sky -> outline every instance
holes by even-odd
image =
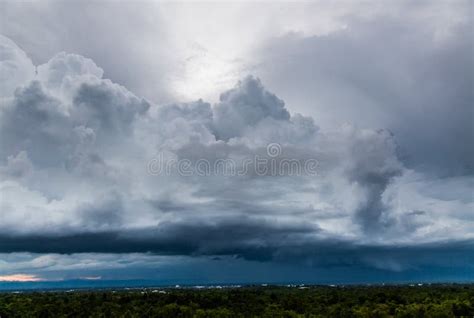
[[[472,1],[330,1],[262,2],[44,1],[0,1],[0,288],[22,283],[134,281],[170,284],[261,283],[365,283],[435,281],[474,281],[474,9]]]

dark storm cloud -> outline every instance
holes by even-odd
[[[468,25],[460,25],[439,39],[409,18],[397,19],[348,20],[347,28],[322,36],[308,37],[292,34],[272,40],[263,54],[262,75],[278,95],[280,91],[297,104],[302,100],[316,107],[322,116],[314,118],[290,112],[282,99],[268,90],[257,77],[243,77],[234,87],[224,91],[216,104],[199,101],[158,106],[129,92],[148,79],[149,70],[135,69],[139,54],[130,57],[120,44],[117,49],[109,48],[102,29],[97,36],[105,41],[106,69],[116,70],[114,79],[130,71],[140,77],[133,85],[123,87],[103,77],[104,71],[90,59],[74,54],[59,53],[46,63],[38,66],[35,77],[33,65],[24,52],[9,39],[2,38],[2,70],[17,70],[20,75],[2,93],[0,112],[0,192],[0,253],[24,252],[43,253],[148,253],[189,257],[216,256],[257,261],[294,262],[327,268],[345,266],[368,267],[400,271],[418,266],[458,264],[467,268],[473,259],[472,239],[473,235],[471,178],[457,179],[456,175],[472,172],[472,150],[465,146],[472,141],[472,91],[468,89],[472,81],[470,46],[464,39],[473,35]],[[259,175],[252,169],[241,177],[216,173],[210,177],[151,174],[148,163],[165,153],[166,158],[214,163],[220,159],[241,163],[244,158],[269,157],[268,144],[277,144],[281,151],[276,160],[291,158],[301,162],[308,159],[318,159],[318,175]],[[325,123],[334,117],[350,123],[342,126]],[[75,45],[86,48],[88,41],[84,37]],[[61,5],[52,12],[68,11]],[[439,171],[432,174],[427,167],[436,167]],[[440,180],[438,174],[454,178]],[[10,24],[6,31],[15,33]],[[119,17],[124,13],[111,11]],[[160,86],[160,82],[146,86]]]
[[[200,220],[192,220],[180,222],[165,222],[154,228],[145,228],[138,230],[123,230],[119,232],[105,232],[97,231],[92,233],[60,234],[17,236],[1,235],[0,240],[0,253],[17,252],[52,253],[74,253],[89,252],[112,253],[149,252],[170,255],[233,255],[249,259],[270,260],[278,245],[301,244],[305,241],[305,237],[313,235],[319,231],[316,227],[304,224],[289,225],[244,217],[225,220],[206,221]],[[93,219],[98,222],[100,217],[96,214]],[[107,222],[111,219],[107,217]]]
[[[383,196],[394,178],[402,174],[403,168],[397,157],[394,136],[385,131],[362,130],[348,126],[327,134],[320,131],[311,118],[296,114],[291,117],[283,101],[265,89],[259,79],[249,76],[221,95],[221,101],[212,107],[203,101],[170,105],[151,110],[149,103],[137,97],[123,87],[101,78],[103,72],[90,60],[77,55],[60,53],[47,63],[38,67],[38,81],[34,81],[19,89],[3,110],[1,131],[9,144],[3,157],[11,171],[17,159],[30,159],[33,167],[30,176],[5,185],[12,197],[29,195],[34,204],[26,200],[20,204],[13,199],[4,205],[9,221],[16,225],[11,232],[16,235],[26,232],[17,222],[24,211],[39,207],[40,213],[54,213],[59,217],[43,228],[33,222],[31,231],[47,234],[121,232],[134,227],[143,228],[153,224],[174,224],[174,220],[189,219],[208,230],[209,222],[218,216],[238,217],[257,216],[272,218],[284,229],[301,222],[298,218],[303,217],[317,236],[320,220],[353,218],[361,231],[358,235],[370,237],[374,233],[398,232],[397,223],[393,221],[393,210],[384,200]],[[267,144],[276,142],[285,150],[280,155],[292,158],[301,164],[304,160],[318,158],[324,171],[320,178],[310,175],[295,176],[264,174],[270,178],[261,178],[253,166],[244,176],[217,175],[213,178],[177,174],[163,180],[146,174],[143,156],[163,149],[179,159],[215,161],[221,159],[238,161],[259,155],[268,157]],[[57,176],[58,185],[48,183],[48,191],[35,178]],[[218,251],[232,250],[233,241],[215,237],[223,246]],[[267,245],[281,245],[281,237],[269,235]],[[299,198],[287,201],[284,197],[300,195],[311,200],[311,204]],[[182,188],[193,189],[184,201]],[[218,226],[229,233],[231,227],[219,222]],[[203,240],[206,245],[213,246],[212,240]],[[43,218],[34,216],[41,225]],[[44,174],[43,168],[54,169]],[[345,196],[350,196],[346,208]],[[25,151],[19,158],[16,152]],[[27,131],[20,128],[31,125]],[[178,185],[178,192],[171,190]],[[314,239],[309,237],[307,245]]]
[[[389,246],[363,245],[352,242],[332,240],[310,241],[300,240],[314,230],[305,227],[281,228],[259,224],[244,223],[240,220],[217,225],[201,224],[165,224],[160,228],[126,232],[87,233],[70,235],[14,237],[0,235],[0,253],[26,251],[36,253],[149,253],[161,255],[215,256],[220,255],[254,261],[271,261],[283,263],[303,264],[318,268],[365,267],[398,272],[406,270],[417,270],[423,267],[444,268],[464,268],[469,271],[474,261],[474,245],[472,241],[444,242],[428,244]]]

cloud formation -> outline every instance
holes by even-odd
[[[473,106],[474,65],[472,40],[474,27],[472,16],[472,7],[468,2],[460,1],[451,7],[453,19],[446,21],[424,6],[413,8],[408,5],[405,10],[413,13],[400,16],[389,12],[367,19],[349,16],[345,20],[347,28],[327,35],[310,35],[294,32],[279,36],[265,42],[258,55],[260,63],[255,72],[297,110],[311,115],[327,128],[338,123],[348,122],[364,127],[388,129],[394,133],[400,148],[401,158],[408,167],[444,177],[474,173],[474,148],[465,146],[474,143]],[[440,6],[448,4],[440,0]],[[423,18],[425,14],[432,18]]]
[[[46,63],[35,67],[24,52],[8,38],[1,37],[1,67],[16,76],[1,79],[2,95],[0,110],[0,185],[2,218],[0,222],[0,253],[28,252],[43,253],[153,253],[166,255],[223,256],[262,261],[283,261],[296,260],[315,264],[356,262],[389,269],[408,267],[409,260],[385,262],[378,257],[403,246],[409,251],[468,242],[474,238],[474,226],[469,214],[474,204],[469,192],[449,198],[442,187],[443,182],[452,182],[456,190],[469,188],[473,178],[441,180],[406,166],[400,158],[396,135],[387,130],[364,129],[348,124],[332,128],[319,128],[315,119],[289,111],[282,100],[267,90],[259,79],[251,76],[244,77],[232,88],[222,93],[219,101],[213,105],[204,101],[158,105],[137,96],[126,88],[103,77],[104,71],[90,59],[75,54],[59,53]],[[167,159],[185,159],[189,162],[231,160],[241,167],[247,158],[271,158],[266,148],[270,144],[277,144],[282,148],[277,159],[317,159],[318,175],[259,175],[253,166],[244,175],[232,176],[217,173],[209,176],[149,173],[148,163],[159,154],[165,154]]]

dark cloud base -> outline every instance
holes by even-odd
[[[269,233],[260,237],[260,243],[255,243],[256,237],[247,241],[242,239],[241,233],[230,233],[226,241],[219,241],[219,237],[229,233],[228,228],[224,227],[211,229],[203,226],[192,228],[181,227],[182,233],[170,236],[150,231],[128,232],[87,233],[55,236],[14,236],[0,235],[0,253],[22,252],[71,254],[78,253],[147,253],[172,256],[211,257],[215,261],[222,259],[240,259],[248,261],[269,262],[276,264],[297,264],[317,268],[364,268],[376,270],[387,270],[393,272],[411,271],[427,267],[451,269],[455,272],[460,271],[466,274],[473,273],[474,255],[474,241],[470,240],[453,242],[442,242],[429,244],[392,246],[372,245],[363,245],[345,241],[324,240],[298,243],[284,238],[295,234],[300,235],[306,229],[298,229],[292,233],[287,230],[276,233]],[[267,236],[273,236],[272,240],[264,241]],[[280,244],[276,244],[275,236],[279,237]],[[249,228],[242,232],[255,230]]]

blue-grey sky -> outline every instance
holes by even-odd
[[[244,2],[61,1],[1,1],[0,11],[0,281],[124,280],[150,280],[167,283],[278,282],[357,282],[474,280],[474,75],[473,6],[471,1],[359,1]]]

